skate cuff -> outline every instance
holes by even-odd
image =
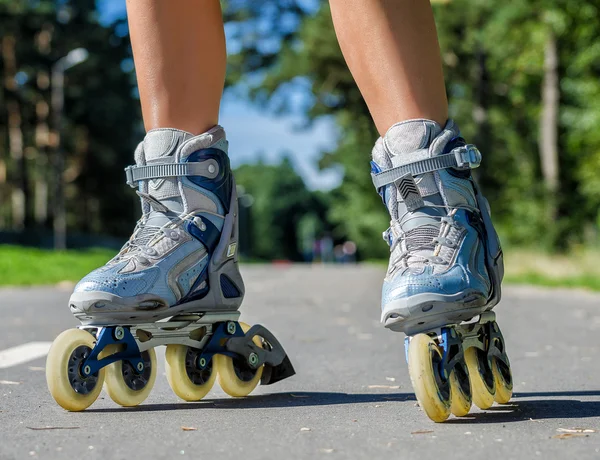
[[[137,183],[141,181],[154,179],[185,176],[202,176],[213,180],[219,173],[219,165],[217,161],[213,159],[200,162],[180,163],[164,163],[141,166],[128,166],[125,170],[127,184],[133,188],[137,188]]]
[[[415,176],[420,175],[438,170],[452,168],[460,170],[475,169],[481,164],[481,154],[477,148],[472,144],[468,144],[463,146],[455,148],[449,153],[409,163],[378,173],[371,173],[374,186],[378,189],[386,185],[394,183],[399,179],[409,175]]]

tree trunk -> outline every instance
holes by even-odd
[[[17,177],[10,180],[13,184],[11,192],[12,212],[12,227],[16,230],[24,229],[27,212],[28,192],[28,180],[26,164],[23,149],[23,134],[21,124],[21,114],[19,101],[17,95],[17,85],[15,79],[17,69],[16,56],[16,38],[11,35],[5,35],[2,41],[2,56],[4,68],[4,86],[6,93],[6,104],[8,127],[8,138],[11,164],[8,169]]]
[[[542,110],[539,137],[540,159],[542,173],[548,199],[548,210],[550,222],[557,218],[557,193],[559,185],[558,140],[558,118],[560,91],[559,86],[558,63],[558,55],[555,34],[550,29],[546,41],[544,63],[544,75],[542,89]]]
[[[48,220],[48,214],[49,186],[48,181],[49,159],[48,150],[50,133],[48,121],[49,121],[50,108],[47,100],[50,84],[50,78],[49,71],[41,67],[37,72],[36,83],[39,94],[36,109],[37,122],[35,132],[36,158],[34,212],[35,219],[37,227],[44,227]],[[35,43],[37,51],[43,56],[48,55],[51,50],[53,27],[51,24],[45,24],[35,38]]]

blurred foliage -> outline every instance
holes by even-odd
[[[319,237],[326,229],[325,224],[327,206],[323,194],[308,191],[302,179],[295,171],[290,161],[286,157],[279,165],[268,165],[260,161],[256,164],[240,166],[235,172],[236,182],[242,185],[244,192],[250,196],[251,203],[240,202],[242,206],[252,204],[249,208],[250,215],[249,224],[244,230],[250,233],[250,240],[244,253],[263,259],[276,259],[303,260],[302,249],[305,241]]]
[[[96,248],[81,250],[71,250],[59,251],[19,246],[0,245],[0,286],[11,285],[39,285],[78,281],[93,269],[102,265],[114,255],[114,250]],[[596,263],[600,254],[597,250],[576,250],[567,255],[553,255],[543,254],[538,251],[519,250],[515,251],[509,249],[506,253],[505,282],[513,284],[531,284],[554,287],[582,288],[600,292],[600,266]],[[381,259],[373,262],[383,272],[387,263]],[[241,258],[244,264],[262,261],[259,259]]]
[[[600,46],[598,35],[600,5],[597,1],[535,0],[502,3],[489,0],[456,0],[434,6],[450,99],[450,111],[467,139],[480,145],[485,161],[476,173],[489,199],[505,244],[539,246],[556,250],[598,243],[600,192]],[[65,174],[69,230],[126,236],[138,212],[135,197],[123,182],[122,168],[131,161],[133,147],[142,134],[127,28],[123,20],[101,26],[94,0],[0,0],[0,74],[4,84],[0,96],[0,229],[23,231],[51,229],[56,131],[50,112],[50,72],[52,65],[74,47],[85,47],[91,54],[87,61],[67,71],[64,145],[68,156]],[[345,181],[330,193],[310,192],[287,160],[277,165],[244,165],[237,170],[237,182],[254,198],[248,229],[252,257],[300,259],[309,239],[331,231],[335,240],[353,239],[364,258],[385,257],[388,249],[378,236],[387,226],[388,216],[370,181],[368,160],[377,135],[368,111],[346,66],[335,37],[327,2],[315,0],[223,0],[230,55],[227,84],[239,89],[267,110],[305,114],[307,125],[321,116],[334,117],[340,132],[337,148],[323,154],[320,167],[342,166]],[[544,172],[540,141],[541,115],[549,108],[541,93],[549,73],[547,51],[550,44],[556,53],[559,98],[557,127],[558,187],[553,190]]]
[[[65,72],[65,101],[62,143],[67,155],[64,176],[69,229],[95,233],[123,235],[131,229],[131,219],[138,205],[123,179],[123,169],[130,161],[135,142],[141,135],[140,110],[136,100],[132,58],[125,20],[120,20],[106,27],[99,24],[94,0],[50,1],[0,0],[0,72],[3,82],[0,98],[0,229],[20,230],[35,234],[51,227],[56,179],[55,165],[58,127],[52,116],[51,91],[51,73],[53,65],[71,50],[82,47],[88,50],[90,58]]]
[[[0,285],[29,285],[54,284],[64,281],[77,281],[94,269],[104,264],[114,256],[114,251],[105,249],[96,248],[76,251],[72,250],[58,251],[18,246],[0,245]]]
[[[533,0],[516,4],[481,1],[456,0],[436,10],[451,104],[451,115],[457,119],[467,138],[476,140],[484,152],[485,160],[480,172],[481,182],[490,199],[496,220],[507,242],[520,245],[542,245],[551,249],[564,250],[579,242],[597,243],[598,196],[594,191],[600,183],[597,169],[590,169],[600,158],[600,137],[596,128],[600,115],[600,43],[597,32],[600,21],[600,4],[595,1],[580,2]],[[558,152],[559,185],[555,194],[549,193],[544,186],[540,162],[539,139],[542,110],[541,90],[545,71],[545,47],[550,37],[555,38],[558,63],[558,138],[556,148]],[[556,215],[546,213],[550,206],[557,206]]]
[[[578,2],[539,0],[500,3],[490,0],[453,0],[448,3],[434,6],[446,74],[451,116],[457,120],[466,139],[477,143],[484,153],[484,162],[476,174],[491,203],[495,220],[506,244],[513,245],[533,245],[562,251],[579,242],[597,243],[600,200],[600,129],[600,41],[597,34],[600,19],[599,4],[595,1]],[[268,101],[271,108],[281,111],[296,110],[288,101],[295,101],[294,92],[310,91],[304,111],[309,120],[325,115],[334,115],[341,130],[339,147],[323,156],[320,166],[342,165],[345,173],[344,182],[332,196],[329,218],[336,226],[336,231],[356,241],[363,252],[373,256],[383,256],[387,248],[373,236],[386,227],[387,216],[372,188],[368,172],[369,153],[377,137],[368,112],[346,66],[336,41],[328,4],[323,1],[314,14],[304,14],[295,37],[282,41],[276,58],[263,63],[263,77],[257,85],[255,77],[246,79],[258,101]],[[541,93],[545,69],[545,50],[550,36],[556,39],[559,84],[558,157],[559,183],[557,191],[549,191],[541,171],[539,138],[542,103]],[[242,48],[233,60],[238,63],[253,55]]]

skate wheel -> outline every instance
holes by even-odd
[[[495,392],[495,385],[493,372],[489,367],[486,354],[482,350],[472,347],[465,350],[465,361],[467,365],[471,385],[472,399],[475,405],[484,410],[489,408],[493,405]]]
[[[217,372],[214,366],[213,360],[208,361],[203,369],[200,369],[197,360],[201,351],[184,345],[169,344],[166,350],[166,375],[170,386],[175,394],[182,399],[186,401],[198,401],[205,397],[213,386],[217,376]]]
[[[449,381],[443,378],[439,372],[439,365],[443,358],[438,346],[432,338],[425,334],[417,334],[410,340],[408,357],[410,378],[418,401],[421,407],[425,411],[429,418],[436,422],[443,422],[449,417],[451,404],[450,388]]]
[[[214,364],[218,373],[218,380],[219,384],[224,391],[231,396],[236,397],[244,397],[251,393],[257,386],[262,376],[263,367],[256,369],[251,369],[243,359],[235,359],[228,356],[219,354],[213,357]],[[242,322],[238,322],[245,334],[250,328],[250,326]],[[253,340],[256,345],[262,346],[262,340],[258,337],[254,337]]]
[[[513,384],[511,368],[509,363],[505,363],[494,357],[492,370],[493,372],[496,392],[495,393],[494,400],[500,404],[507,404],[511,399],[513,391]]]
[[[459,417],[465,416],[469,413],[472,403],[471,389],[469,379],[469,374],[466,365],[460,363],[455,366],[450,375],[451,409],[452,414]]]
[[[49,391],[56,402],[65,409],[71,411],[83,411],[92,404],[100,394],[105,377],[103,368],[93,375],[84,377],[81,372],[81,367],[85,359],[91,352],[95,345],[95,337],[85,330],[75,329],[69,329],[60,334],[54,341],[48,353],[46,364],[46,378]]]
[[[140,373],[136,372],[131,364],[125,361],[118,361],[107,366],[105,382],[106,390],[111,399],[116,403],[125,407],[130,407],[137,406],[147,398],[154,385],[157,372],[157,364],[155,351],[152,348],[142,353],[142,358],[144,365],[144,370]],[[117,352],[120,348],[119,345],[109,345],[101,352],[100,357],[104,357]]]

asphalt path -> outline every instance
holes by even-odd
[[[274,385],[260,387],[247,399],[231,399],[216,385],[204,401],[186,404],[172,393],[164,375],[164,346],[158,349],[159,374],[152,394],[140,407],[125,409],[115,405],[105,393],[86,412],[68,413],[56,404],[47,391],[44,372],[47,345],[63,330],[78,325],[66,307],[71,287],[0,288],[0,459],[55,458],[153,459],[158,458],[280,459],[391,458],[415,459],[432,458],[529,459],[600,458],[600,369],[595,361],[599,355],[600,296],[586,292],[505,286],[503,301],[495,310],[506,341],[515,380],[515,396],[511,404],[482,411],[476,409],[467,417],[436,424],[430,421],[415,403],[404,358],[403,335],[384,330],[379,323],[379,293],[383,270],[376,266],[258,266],[243,267],[248,294],[242,308],[242,321],[265,324],[284,345],[297,371],[297,376]]]

